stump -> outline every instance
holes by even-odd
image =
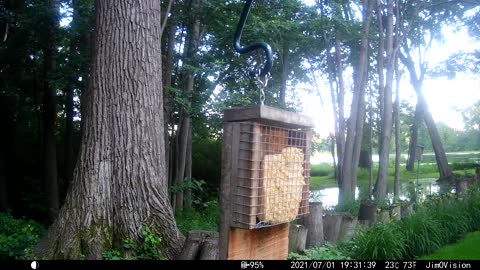
[[[291,253],[291,252],[300,253],[304,251],[305,250],[307,237],[308,230],[305,226],[301,225],[291,225],[289,231],[289,245],[288,252]]]
[[[342,242],[347,242],[351,240],[352,240],[353,236],[354,236],[358,219],[355,217],[350,213],[341,213],[342,215],[342,220],[340,232],[339,237],[339,241]]]
[[[381,209],[377,216],[377,223],[385,224],[389,222],[390,220],[390,210],[388,209]]]
[[[411,203],[401,204],[401,219],[403,219],[409,217],[413,212],[413,205]]]
[[[218,260],[219,258],[219,253],[218,238],[207,238],[209,239],[205,239],[201,247],[200,252],[199,259],[202,260]]]
[[[401,210],[401,206],[399,205],[395,206],[392,209],[391,215],[391,219],[395,221],[400,221],[402,218]]]
[[[468,182],[469,181],[461,179],[463,180],[456,180],[455,185],[456,183],[456,194],[459,195],[463,195],[461,194],[467,193],[466,192],[468,188]]]
[[[194,260],[203,258],[208,259],[218,258],[218,232],[214,232],[197,230],[198,231],[190,231],[184,244],[183,248],[181,252],[177,258],[179,260]],[[212,254],[216,251],[216,255]],[[204,251],[205,248],[209,250]],[[216,249],[214,248],[216,244]]]
[[[362,201],[360,205],[359,213],[359,217],[358,219],[360,223],[364,225],[369,226],[375,223],[376,217],[376,210],[377,210],[375,202],[371,201]]]
[[[323,225],[325,241],[326,241],[333,245],[336,245],[338,241],[340,233],[343,216],[341,214],[337,213],[328,213],[324,216],[323,221]]]
[[[306,248],[312,248],[310,247],[320,246],[324,244],[324,238],[323,215],[323,208],[321,202],[312,202],[309,204],[310,214],[305,217],[302,221],[307,230]]]

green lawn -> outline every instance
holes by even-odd
[[[466,235],[464,239],[454,244],[446,246],[442,248],[433,254],[419,258],[419,259],[424,260],[476,260],[480,259],[480,230]]]

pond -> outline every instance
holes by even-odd
[[[453,190],[452,186],[443,184],[436,183],[437,178],[425,178],[423,179],[419,179],[418,184],[419,200],[425,200],[426,196],[445,192],[452,192]],[[322,202],[324,209],[331,208],[335,207],[338,203],[339,187],[333,187],[331,188],[326,188],[318,190],[312,190],[310,193],[310,202]],[[401,189],[400,200],[414,200],[415,194],[415,184],[413,180],[412,182],[408,183],[401,183]],[[361,192],[357,186],[355,194],[355,198],[358,199],[361,197],[368,197],[360,194]],[[393,199],[393,192],[390,191],[387,196],[392,202]]]

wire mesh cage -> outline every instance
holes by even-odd
[[[265,227],[289,222],[300,216],[308,214],[309,182],[310,177],[311,127],[295,125],[278,121],[270,121],[260,118],[249,121],[242,121],[226,123],[226,128],[230,127],[231,136],[226,136],[224,143],[231,149],[229,157],[229,167],[223,169],[232,169],[228,173],[230,182],[231,222],[232,227],[251,229]]]

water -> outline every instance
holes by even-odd
[[[318,190],[312,190],[310,193],[310,202],[322,202],[324,208],[330,208],[335,207],[338,203],[339,187],[333,187],[331,188],[326,188]],[[421,201],[426,199],[428,195],[437,194],[441,192],[452,192],[453,190],[451,186],[447,185],[442,185],[436,182],[437,179],[433,178],[426,178],[422,179],[419,179],[418,191],[419,195],[419,200]],[[401,183],[401,193],[399,197],[402,200],[410,200],[414,199],[415,189],[415,181],[408,183]],[[360,195],[360,191],[357,186],[355,193],[355,199],[359,199]],[[391,201],[393,201],[393,192],[389,192],[387,198]]]

